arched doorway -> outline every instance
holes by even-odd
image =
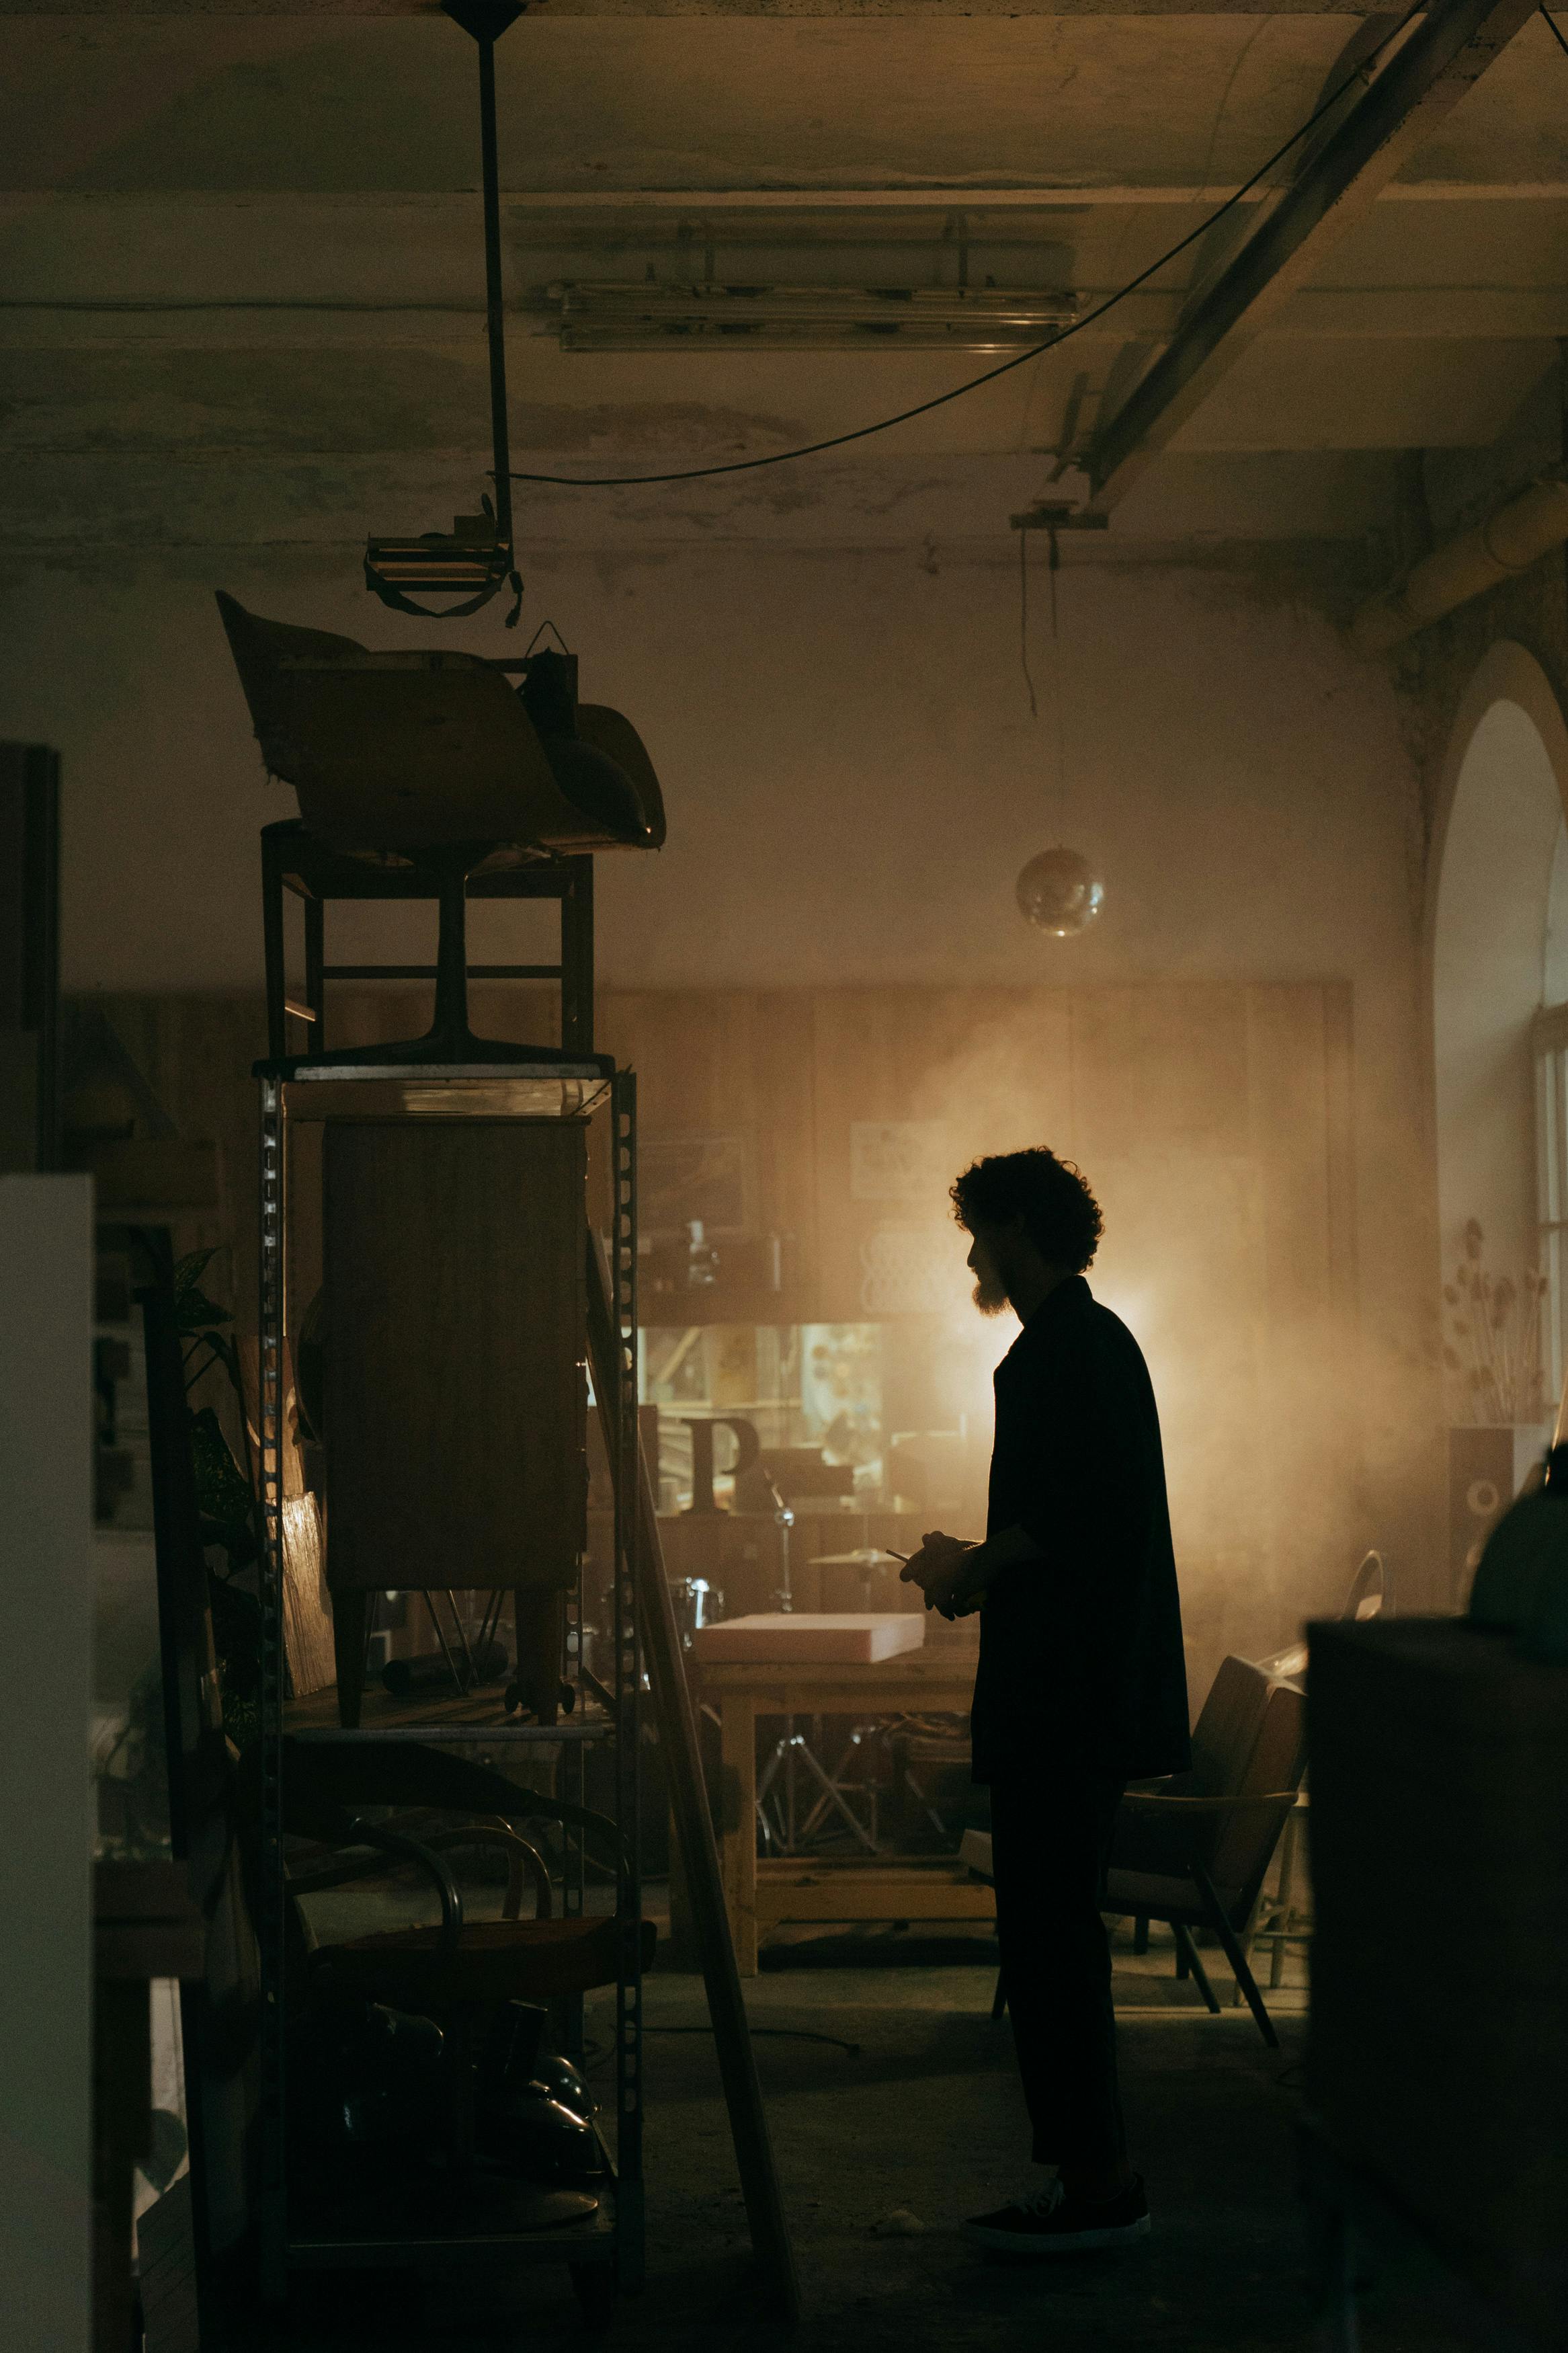
[[[1456,719],[1445,775],[1432,934],[1436,1131],[1456,1599],[1461,1599],[1480,1538],[1538,1453],[1568,1366],[1568,728],[1545,674],[1522,647],[1505,643],[1488,651]]]

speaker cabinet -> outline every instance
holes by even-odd
[[[1551,1442],[1551,1428],[1530,1425],[1452,1426],[1449,1430],[1449,1531],[1452,1590],[1457,1608],[1464,1609],[1487,1537]]]

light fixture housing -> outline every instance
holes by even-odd
[[[982,353],[1029,347],[1076,319],[1079,304],[1073,291],[960,287],[867,288],[713,283],[557,280],[545,290],[544,301],[558,321],[561,350],[573,353],[649,350],[795,349],[807,351],[924,348]]]

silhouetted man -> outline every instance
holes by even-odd
[[[1118,2086],[1109,1941],[1100,1910],[1116,1810],[1128,1779],[1182,1771],[1189,1762],[1187,1704],[1179,1606],[1156,1405],[1140,1347],[1117,1315],[1096,1303],[1083,1276],[1102,1231],[1099,1208],[1078,1170],[1042,1148],[978,1160],[952,1187],[956,1218],[971,1237],[975,1303],[987,1314],[1013,1308],[1024,1328],[994,1375],[996,1412],[986,1537],[979,1546],[929,1533],[903,1572],[946,1617],[981,1609],[980,1655],[972,1720],[974,1779],[990,1785],[1000,1967],[1033,2133],[1033,2160],[1052,2170],[1012,2204],[967,2222],[966,2234],[985,2247],[1041,2254],[1121,2243],[1150,2229],[1143,2183],[1129,2166]]]

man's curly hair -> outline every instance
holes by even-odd
[[[950,1187],[955,1219],[972,1233],[976,1224],[995,1225],[1019,1219],[1046,1261],[1079,1273],[1091,1263],[1103,1229],[1100,1207],[1076,1166],[1043,1147],[984,1157],[972,1164]]]

